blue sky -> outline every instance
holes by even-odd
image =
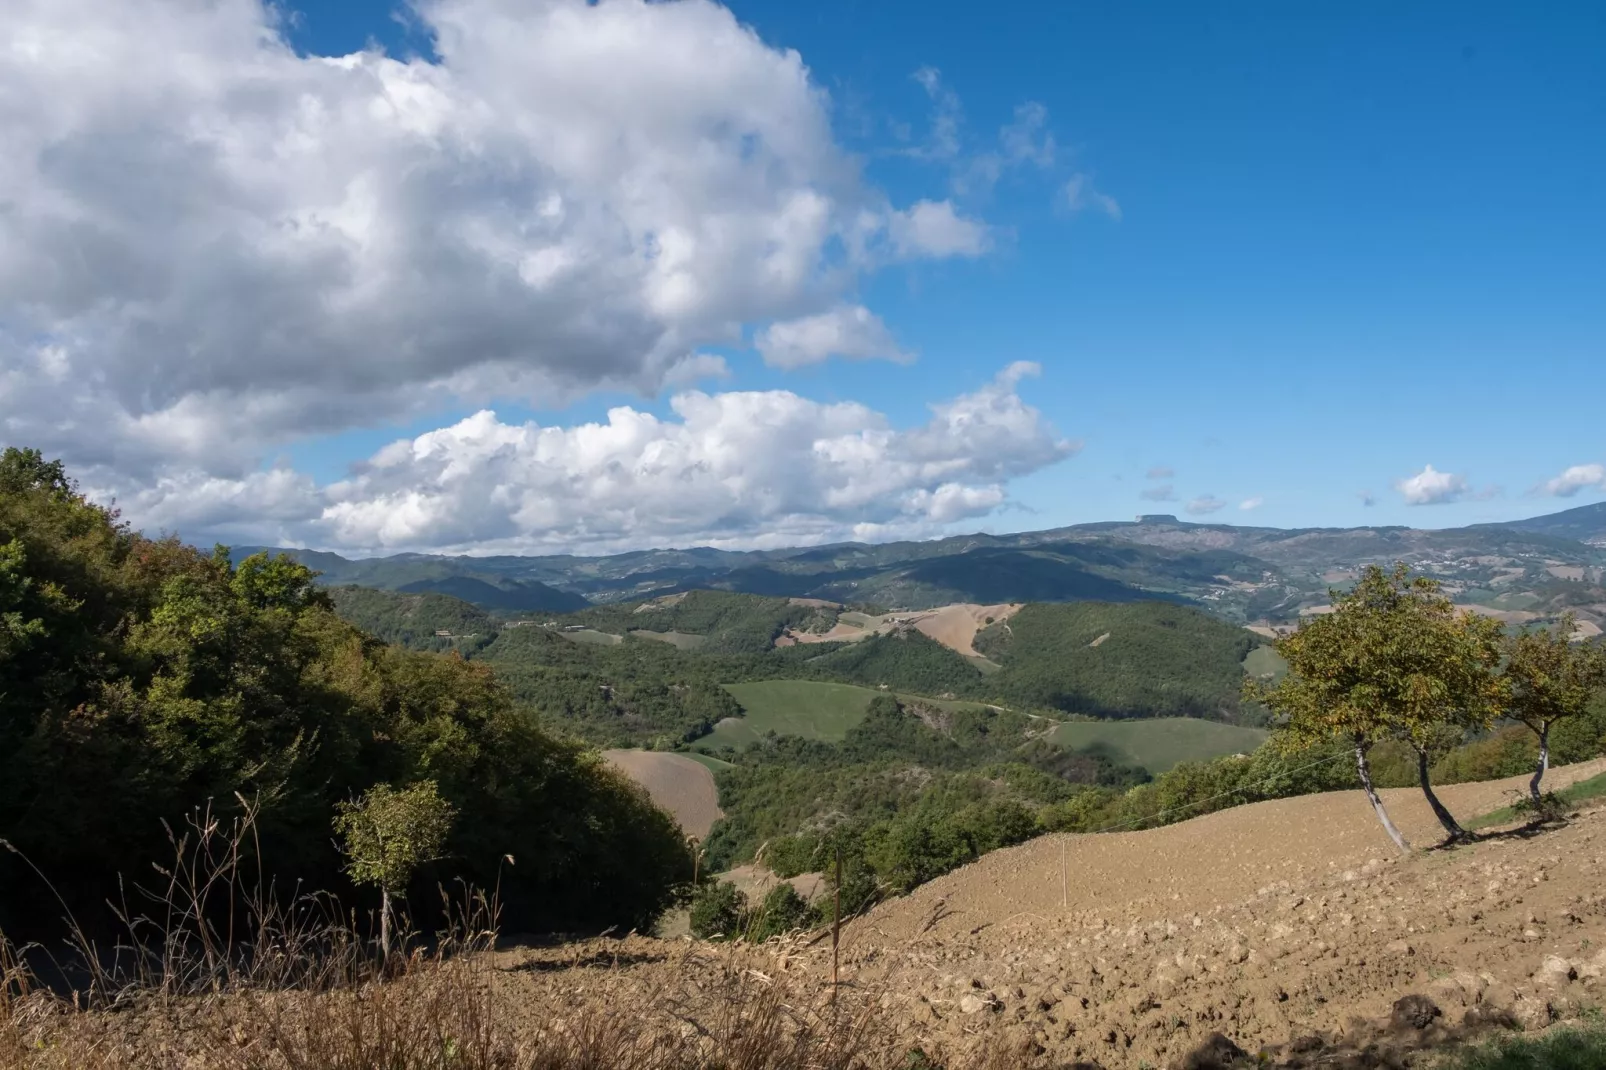
[[[853,397],[905,421],[921,419],[924,399],[958,392],[1005,360],[1037,360],[1045,370],[1030,399],[1085,446],[1077,457],[1015,483],[1014,496],[1030,511],[998,518],[999,530],[1182,510],[1138,499],[1150,468],[1171,467],[1177,497],[1265,498],[1252,522],[1284,526],[1395,523],[1440,526],[1529,515],[1559,506],[1525,494],[1537,482],[1606,453],[1600,402],[1606,391],[1606,11],[1593,5],[1395,4],[1013,5],[983,13],[972,4],[826,1],[805,5],[751,1],[729,5],[769,43],[798,50],[833,101],[841,135],[888,190],[914,197],[944,193],[943,168],[890,157],[897,123],[928,136],[933,104],[912,75],[934,67],[963,106],[963,136],[980,152],[1022,101],[1042,102],[1065,161],[1051,173],[1011,176],[981,205],[987,218],[1013,228],[1011,245],[983,262],[888,273],[866,288],[872,304],[920,360],[913,366],[829,364],[803,380],[736,361],[738,386],[789,386],[822,398]],[[401,51],[429,48],[380,2],[302,3],[301,47],[334,55],[374,40]],[[1428,464],[1502,491],[1500,498],[1409,508],[1390,485]],[[1056,210],[1054,179],[1083,171],[1120,204],[1121,219]]]
[[[937,200],[988,229],[985,253],[916,257],[860,271],[836,298],[872,310],[911,361],[829,359],[795,368],[769,367],[749,345],[701,341],[699,351],[723,357],[729,374],[691,383],[705,392],[784,390],[818,402],[858,402],[905,429],[1021,360],[1041,366],[1017,391],[1078,452],[1041,450],[1000,477],[1008,502],[968,512],[942,529],[1014,530],[1211,506],[1199,519],[1287,526],[1401,523],[1435,527],[1539,514],[1601,499],[1606,477],[1560,498],[1533,492],[1571,467],[1583,485],[1606,456],[1600,405],[1606,390],[1606,10],[1597,5],[1431,4],[1018,4],[986,9],[942,2],[733,0],[729,7],[772,49],[796,49],[825,102],[833,143],[863,169],[863,183],[896,207]],[[478,410],[485,398],[444,398],[428,406],[265,439],[256,462],[326,485],[391,441],[445,426]],[[430,23],[387,0],[293,0],[287,38],[303,56],[343,55],[376,43],[393,57],[433,56]],[[670,420],[675,383],[499,393],[490,403],[504,424],[578,425],[623,404]],[[1395,485],[1428,466],[1456,478],[1417,495],[1452,500],[1413,506]],[[1026,107],[1041,109],[1028,153],[1011,158],[1005,133]],[[473,544],[472,530],[413,544]],[[996,182],[975,177],[992,161]]]

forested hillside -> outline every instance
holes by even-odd
[[[634,637],[615,647],[586,644],[541,627],[506,628],[477,657],[494,667],[511,692],[530,709],[563,730],[605,745],[667,745],[705,735],[721,718],[740,715],[741,709],[721,685],[725,681],[717,663],[685,655],[669,644]]]
[[[1008,620],[988,627],[976,637],[975,648],[1004,667],[986,679],[984,686],[1003,702],[1107,717],[1190,716],[1224,720],[1256,720],[1256,714],[1240,709],[1243,658],[1262,641],[1252,634],[1195,609],[1152,602],[1117,605],[1086,603],[1028,605]]]
[[[236,793],[260,805],[261,865],[286,888],[342,890],[353,904],[366,902],[347,882],[331,836],[336,805],[378,784],[434,783],[457,812],[443,860],[418,876],[420,890],[457,876],[486,889],[499,883],[508,925],[528,929],[647,925],[671,900],[690,868],[677,828],[634,787],[569,738],[553,734],[522,708],[485,663],[386,646],[340,618],[305,566],[260,554],[234,563],[224,547],[205,554],[171,539],[148,540],[81,496],[59,464],[14,447],[0,456],[0,835],[15,851],[0,852],[0,923],[13,937],[60,924],[42,873],[87,925],[105,921],[106,898],[153,879],[152,865],[173,859],[163,822],[182,831],[187,813],[206,805],[225,823],[240,811]],[[365,595],[346,594],[344,606],[406,632],[421,615],[470,623],[470,610],[414,596],[383,606]],[[431,893],[416,900],[425,910],[438,899]]]
[[[936,696],[987,698],[993,694],[982,672],[969,660],[914,629],[905,629],[853,643],[831,644],[802,664],[820,677],[897,691]]]
[[[515,696],[565,730],[608,745],[669,745],[706,735],[721,718],[742,715],[720,684],[785,679],[846,683],[898,693],[965,699],[1051,714],[1124,718],[1185,716],[1256,724],[1257,714],[1241,712],[1238,693],[1244,656],[1262,640],[1197,609],[1155,601],[1032,605],[978,633],[976,646],[997,665],[962,655],[909,626],[854,641],[773,646],[784,631],[825,633],[837,620],[839,608],[753,595],[698,591],[636,603],[596,607],[546,621],[507,624],[445,597],[336,587],[332,594],[342,615],[386,638],[425,650],[449,648],[494,665]]]
[[[495,639],[501,625],[483,610],[458,598],[437,594],[401,594],[356,586],[329,587],[327,592],[335,611],[344,619],[379,639],[418,650],[470,652],[486,645]]]
[[[728,756],[737,764],[718,776],[726,818],[716,826],[706,848],[711,866],[722,867],[751,858],[765,843],[765,861],[784,874],[815,868],[814,853],[824,839],[853,845],[850,853],[898,888],[909,887],[991,849],[1024,839],[1034,828],[1038,807],[1070,798],[1080,785],[1128,785],[1149,779],[1142,770],[1122,767],[1100,752],[1072,754],[1045,741],[1054,724],[1015,713],[984,709],[948,710],[885,696],[872,701],[864,719],[839,744],[783,739]]]
[[[771,650],[777,637],[789,628],[805,631],[827,631],[835,623],[837,612],[834,607],[804,604],[785,598],[707,590],[696,590],[640,602],[594,607],[573,614],[563,620],[563,625],[581,625],[611,634],[626,635],[633,631],[694,634],[704,638],[699,651],[721,654],[756,654]]]

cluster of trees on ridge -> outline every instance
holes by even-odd
[[[1543,808],[1542,779],[1551,759],[1551,734],[1558,726],[1578,723],[1606,681],[1606,647],[1573,642],[1574,620],[1566,615],[1555,628],[1507,632],[1501,621],[1458,609],[1440,591],[1438,583],[1398,565],[1391,573],[1370,565],[1350,592],[1333,592],[1333,612],[1306,623],[1275,645],[1289,666],[1289,674],[1275,685],[1249,679],[1245,692],[1281,716],[1280,735],[1291,743],[1339,740],[1353,748],[1358,777],[1384,828],[1402,851],[1408,848],[1374,789],[1369,756],[1376,744],[1389,739],[1405,744],[1415,756],[1419,786],[1452,842],[1468,835],[1433,790],[1431,770],[1436,756],[1471,733],[1487,733],[1501,718],[1517,721],[1535,733],[1537,750],[1529,804]]]
[[[81,920],[91,925],[122,878],[137,885],[154,879],[152,864],[173,859],[163,822],[182,830],[187,815],[207,806],[223,821],[244,805],[255,812],[263,869],[285,886],[355,893],[347,875],[366,879],[332,840],[339,807],[388,785],[401,792],[431,782],[456,816],[439,847],[416,858],[415,888],[456,877],[487,889],[499,880],[507,924],[529,931],[649,925],[689,882],[692,861],[673,821],[581,743],[554,733],[515,701],[487,664],[384,645],[337,616],[308,569],[286,558],[251,557],[234,565],[223,547],[208,555],[171,539],[146,539],[79,493],[60,464],[11,447],[0,454],[0,836],[13,850],[0,851],[0,926],[17,935],[57,925],[57,908],[40,917],[47,876]],[[378,883],[386,894],[398,892],[393,874]]]

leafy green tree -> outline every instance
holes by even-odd
[[[380,934],[381,954],[388,960],[390,952],[390,925],[393,896],[402,895],[420,866],[440,859],[456,812],[440,795],[434,781],[424,781],[399,790],[385,784],[377,784],[357,800],[340,803],[333,823],[347,858],[347,870],[356,882],[377,887],[381,893]]]
[[[1524,631],[1511,636],[1506,647],[1505,675],[1510,685],[1509,714],[1532,730],[1538,738],[1538,759],[1529,787],[1534,804],[1540,804],[1542,779],[1550,764],[1550,738],[1553,727],[1562,720],[1579,717],[1606,683],[1606,650],[1589,644],[1570,642],[1576,621],[1572,613],[1565,614],[1554,628]]]
[[[1337,735],[1352,744],[1362,787],[1389,836],[1403,852],[1409,846],[1391,820],[1373,784],[1367,753],[1378,741],[1392,736],[1406,740],[1417,754],[1421,789],[1450,839],[1461,839],[1466,834],[1432,790],[1429,769],[1432,743],[1445,725],[1468,727],[1490,722],[1500,704],[1504,688],[1497,673],[1500,628],[1497,622],[1457,612],[1435,582],[1398,565],[1391,573],[1371,565],[1349,593],[1332,592],[1333,612],[1306,620],[1297,631],[1274,644],[1291,671],[1276,685],[1246,679],[1245,698],[1258,701],[1284,719],[1278,734],[1285,744],[1302,748]]]
[[[0,492],[19,493],[31,490],[44,490],[56,495],[70,495],[76,490],[68,476],[61,460],[45,461],[40,450],[12,447],[7,447],[0,455]]]

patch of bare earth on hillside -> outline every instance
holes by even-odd
[[[679,754],[631,750],[609,750],[602,753],[605,760],[644,788],[655,804],[671,814],[686,833],[704,841],[712,825],[724,815],[718,804],[718,793],[712,773],[705,765]]]
[[[739,866],[719,875],[719,879],[731,882],[753,902],[760,900],[781,883],[788,883],[805,900],[813,901],[826,891],[826,883],[823,873],[804,873],[784,880],[762,865],[748,864]]]
[[[915,628],[940,643],[967,657],[979,656],[972,646],[977,631],[989,624],[1006,620],[1021,609],[1021,604],[978,605],[974,604],[952,604],[928,612],[917,617],[912,623]]]
[[[1394,852],[1359,792],[1344,792],[1238,807],[1166,828],[1138,833],[1046,837],[994,854],[883,906],[850,928],[844,955],[856,983],[891,990],[931,1043],[961,1047],[996,1032],[1065,1061],[1089,1058],[1108,1066],[1167,1065],[1219,1030],[1249,1050],[1352,1029],[1351,1018],[1387,1019],[1396,999],[1425,994],[1453,1021],[1501,1012],[1534,1027],[1606,993],[1606,890],[1599,879],[1606,852],[1606,810],[1528,839],[1507,835],[1450,851],[1425,851],[1403,859]],[[1393,817],[1418,846],[1434,845],[1440,831],[1418,790],[1385,792]],[[1441,788],[1446,803],[1466,817],[1498,808],[1523,781]],[[1599,761],[1556,771],[1555,788],[1606,769]]]
[[[777,646],[799,643],[850,642],[892,632],[900,628],[911,627],[966,657],[980,657],[972,645],[977,631],[991,623],[1006,620],[1021,608],[1020,603],[988,605],[957,603],[928,610],[900,611],[868,619],[864,625],[841,620],[828,631],[820,633],[789,631],[775,641]],[[812,600],[791,599],[793,603],[805,602],[812,604]]]

